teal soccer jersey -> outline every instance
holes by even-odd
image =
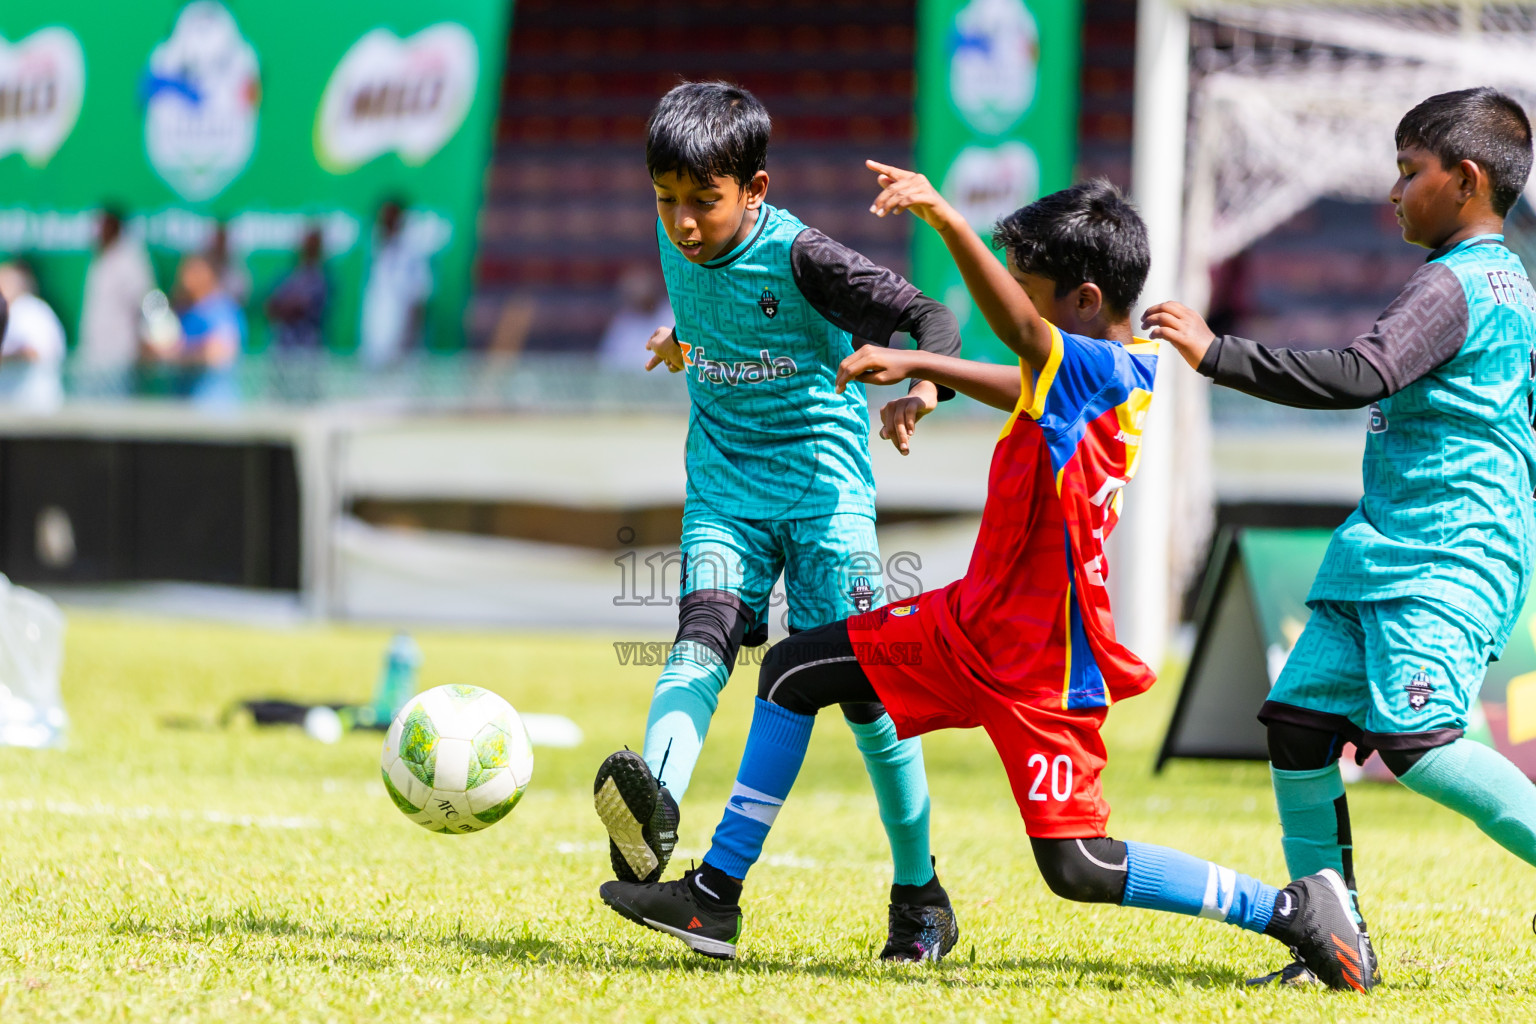
[[[1526,594],[1531,570],[1536,439],[1532,429],[1532,376],[1536,331],[1532,289],[1522,264],[1497,235],[1483,235],[1433,253],[1378,322],[1376,329],[1353,345],[1386,382],[1388,395],[1371,406],[1363,468],[1364,498],[1333,537],[1308,601],[1374,601],[1421,596],[1454,605],[1486,628],[1497,652],[1503,649]]]
[[[870,422],[862,385],[850,384],[841,396],[833,390],[837,365],[854,350],[855,338],[885,345],[895,330],[910,330],[923,349],[957,353],[959,337],[947,312],[903,279],[805,225],[787,211],[764,204],[749,237],[735,249],[706,264],[693,264],[676,250],[657,221],[662,268],[676,322],[676,336],[684,355],[691,406],[686,452],[688,506],[748,520],[821,517],[846,513],[874,515],[874,485],[868,449]],[[931,316],[935,328],[947,316],[948,328],[923,331],[923,319]]]

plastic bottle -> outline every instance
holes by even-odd
[[[372,705],[373,719],[376,726],[387,728],[399,711],[417,693],[417,676],[422,657],[419,646],[407,632],[401,631],[394,635],[387,649],[384,663]]]

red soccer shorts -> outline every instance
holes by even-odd
[[[945,588],[849,619],[848,630],[858,661],[903,738],[942,729],[985,728],[1002,761],[1029,836],[1040,838],[1079,838],[1106,835],[1109,808],[1102,794],[1099,776],[1107,757],[1100,732],[1107,708],[1061,709],[1061,675],[1053,667],[1037,693],[1001,693],[977,667],[974,647],[964,659],[955,649],[966,644],[952,615]],[[1042,649],[1042,666],[1059,665],[1055,652]]]

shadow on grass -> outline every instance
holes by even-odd
[[[228,955],[256,961],[291,960],[382,970],[398,967],[401,958],[419,954],[428,945],[483,959],[489,969],[499,963],[538,964],[585,971],[646,972],[665,970],[699,973],[725,972],[765,976],[801,976],[968,988],[1039,988],[1067,981],[1074,987],[1112,991],[1151,984],[1164,987],[1231,988],[1240,986],[1244,974],[1201,960],[1124,962],[1102,957],[1075,958],[1067,955],[970,960],[955,955],[937,969],[914,969],[909,965],[884,965],[872,960],[799,960],[751,954],[733,962],[709,959],[680,949],[668,952],[600,941],[566,943],[540,935],[526,924],[517,935],[489,936],[458,928],[450,934],[401,929],[349,929],[336,924],[315,926],[284,917],[248,911],[228,916],[209,915],[186,923],[154,922],[136,914],[119,918],[108,926],[113,933],[204,945],[224,936],[236,941]],[[244,942],[251,937],[295,940],[297,948],[279,949]],[[331,942],[394,948],[394,952],[325,948]]]

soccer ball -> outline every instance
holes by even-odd
[[[517,805],[532,778],[533,756],[525,728],[515,709],[501,697],[477,686],[447,685],[423,692],[407,703],[394,720],[384,739],[381,768],[385,789],[397,807],[414,822],[434,832],[454,834],[482,830],[502,819]]]

